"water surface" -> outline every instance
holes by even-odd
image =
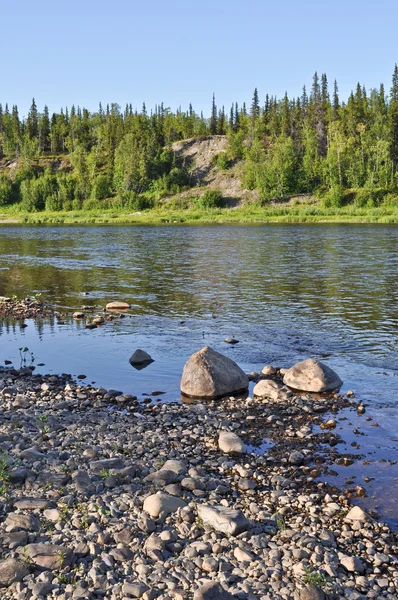
[[[97,306],[99,313],[106,303],[113,300],[127,301],[132,305],[125,318],[92,331],[68,318],[62,326],[55,319],[51,324],[28,321],[25,330],[14,324],[0,325],[0,360],[9,359],[19,366],[19,347],[26,345],[45,366],[38,369],[43,372],[64,372],[87,375],[87,381],[142,397],[156,390],[167,392],[162,398],[167,401],[179,398],[179,383],[183,365],[191,353],[207,344],[233,358],[247,371],[259,370],[266,364],[288,367],[296,361],[309,357],[320,358],[336,370],[344,381],[343,392],[353,388],[359,398],[370,405],[366,414],[379,422],[377,437],[364,417],[360,423],[366,433],[361,440],[361,447],[371,447],[375,438],[392,459],[397,451],[396,426],[398,399],[398,363],[397,340],[398,314],[398,227],[393,225],[337,225],[333,224],[279,225],[253,227],[233,226],[216,227],[50,226],[0,226],[0,295],[23,296],[39,295],[63,311],[72,311],[84,305]],[[146,349],[155,361],[143,371],[134,370],[127,361],[136,348]],[[241,342],[232,347],[222,341],[228,336],[234,336]]]

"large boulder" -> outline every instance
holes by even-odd
[[[291,388],[303,391],[317,393],[330,392],[340,388],[343,383],[339,377],[331,368],[317,360],[313,359],[307,359],[296,364],[286,371],[283,379],[283,383]]]
[[[247,376],[236,363],[227,357],[207,346],[193,354],[187,362],[184,367],[181,383],[181,393],[187,396],[199,398],[215,398],[246,391],[248,389],[249,381]]]

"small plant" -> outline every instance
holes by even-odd
[[[62,573],[58,573],[56,576],[58,580],[59,583],[63,584],[67,584],[68,582],[68,578],[66,574]]]
[[[67,506],[63,504],[58,507],[58,509],[60,514],[61,520],[65,521],[69,520],[69,511]]]
[[[283,531],[287,529],[286,524],[284,517],[281,514],[277,513],[276,513],[274,517],[276,522],[277,527],[279,531]]]
[[[111,471],[112,470],[103,468],[100,472],[99,474],[101,478],[106,479],[110,477],[111,475]]]
[[[323,589],[328,586],[330,582],[328,577],[324,574],[320,572],[312,570],[311,566],[306,568],[306,573],[303,577],[303,582],[309,585],[315,585]]]
[[[58,551],[57,554],[57,567],[62,570],[66,556],[66,553],[63,551]]]
[[[31,559],[28,554],[28,549],[25,545],[22,551],[22,555],[21,559],[23,563],[24,563],[30,567],[32,566],[32,562]]]
[[[21,347],[19,348],[20,356],[20,365],[21,369],[23,367],[32,366],[35,360],[35,358],[33,354],[34,353],[30,351],[28,347]]]
[[[8,491],[8,486],[10,474],[9,467],[6,460],[6,455],[2,454],[0,457],[0,496],[6,496]]]

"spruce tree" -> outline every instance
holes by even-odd
[[[215,101],[215,95],[213,92],[212,105],[210,123],[210,134],[214,136],[217,132],[217,107]]]
[[[389,115],[389,126],[390,148],[390,155],[393,162],[393,166],[394,174],[397,170],[398,164],[398,66],[395,64],[392,80],[392,86],[390,92]]]

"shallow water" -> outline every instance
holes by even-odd
[[[179,398],[179,383],[183,365],[191,353],[207,344],[233,358],[247,371],[259,370],[266,364],[286,367],[309,356],[321,359],[337,371],[344,381],[343,392],[351,388],[358,398],[369,404],[367,414],[379,423],[377,459],[384,451],[395,458],[398,403],[398,359],[397,344],[398,322],[398,227],[393,225],[270,225],[255,227],[216,227],[32,226],[0,226],[0,295],[21,296],[36,295],[66,311],[80,309],[83,304],[101,308],[111,300],[123,300],[132,304],[125,318],[92,331],[66,317],[64,325],[28,321],[25,330],[14,324],[0,325],[0,360],[10,359],[19,367],[19,347],[26,346],[32,351],[41,372],[64,372],[87,375],[86,381],[142,397],[156,390],[167,392],[159,398],[168,401]],[[132,368],[127,361],[136,348],[144,348],[155,361],[141,372]],[[374,427],[361,438],[361,447],[371,451]],[[387,473],[389,494],[396,484],[392,468]],[[231,347],[222,340],[232,335],[241,342]],[[352,429],[343,421],[343,434]]]

